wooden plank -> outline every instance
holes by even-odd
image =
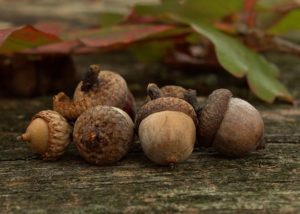
[[[137,144],[132,152],[125,158],[113,166],[101,167],[93,166],[85,163],[80,157],[72,144],[67,153],[59,160],[55,162],[46,162],[42,161],[28,150],[25,144],[16,141],[15,137],[21,132],[34,112],[51,107],[51,98],[43,98],[33,100],[0,100],[0,110],[2,114],[0,128],[0,213],[19,212],[48,213],[117,212],[132,212],[136,213],[155,212],[175,212],[196,213],[203,212],[220,213],[261,212],[272,213],[276,212],[291,213],[300,213],[300,135],[300,109],[286,105],[276,106],[260,106],[266,125],[266,139],[268,146],[266,150],[257,152],[245,158],[231,159],[221,157],[212,152],[197,149],[187,161],[173,168],[156,166],[145,157]]]

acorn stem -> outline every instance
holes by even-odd
[[[154,83],[149,83],[147,87],[147,93],[148,95],[151,99],[152,100],[162,97],[161,91],[158,86]]]
[[[82,82],[81,91],[87,92],[92,89],[92,88],[98,84],[99,84],[99,80],[98,76],[100,72],[100,66],[95,64],[96,65],[90,65],[86,74]]]
[[[27,133],[24,133],[16,138],[18,139],[16,140],[21,141],[30,141],[30,134],[26,132]]]

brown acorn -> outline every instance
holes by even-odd
[[[128,114],[124,111],[115,107],[109,106],[97,106],[89,109],[80,115],[76,121],[74,127],[73,140],[82,158],[86,160],[87,162],[98,165],[105,165],[112,164],[118,161],[126,155],[132,146],[134,134],[134,125]]]
[[[264,124],[260,113],[249,103],[241,99],[232,97],[232,93],[226,89],[218,89],[211,94],[199,113],[198,117],[199,121],[198,130],[198,138],[200,145],[207,147],[213,147],[222,155],[233,157],[241,157],[250,153],[260,147],[263,147],[264,129]]]
[[[80,82],[76,88],[73,97],[72,101],[68,96],[61,92],[53,98],[53,108],[64,116],[70,120],[74,120],[82,113],[86,110],[92,107],[99,105],[103,105],[114,106],[122,109],[128,113],[132,119],[135,115],[135,101],[132,95],[127,86],[126,82],[119,74],[109,71],[101,71],[99,65],[91,65],[84,79]]]
[[[147,91],[151,91],[154,93],[159,93],[159,96],[162,97],[174,97],[182,99],[184,99],[185,94],[187,91],[186,89],[180,86],[174,85],[167,85],[160,88],[154,83],[149,83],[147,87]],[[148,102],[152,99],[148,96],[147,95],[146,102]]]
[[[45,110],[36,114],[32,119],[26,130],[26,132],[17,138],[18,140],[27,141],[29,147],[32,151],[41,155],[44,160],[55,160],[61,156],[65,151],[69,143],[70,139],[71,128],[64,117],[63,117],[58,113],[54,111],[50,110]]]
[[[192,152],[196,138],[196,129],[197,119],[196,114],[192,106],[182,99],[171,97],[159,97],[159,92],[158,94],[152,91],[148,87],[148,95],[152,100],[142,106],[137,115],[136,126],[141,143],[142,148],[147,157],[157,164],[165,165],[174,164],[186,160]]]

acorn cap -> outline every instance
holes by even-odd
[[[186,114],[191,117],[196,126],[197,122],[197,117],[195,112],[193,108],[190,104],[183,100],[178,98],[170,97],[162,97],[150,101],[140,108],[140,109],[137,114],[136,123],[136,128],[138,128],[142,120],[148,116],[154,113],[164,111],[177,111],[182,112]]]
[[[228,104],[232,96],[233,96],[231,92],[227,89],[217,89],[210,94],[206,102],[198,116],[199,121],[198,128],[198,134],[200,145],[202,145],[206,147],[211,147],[215,134],[219,128],[226,112],[228,107]]]
[[[74,127],[73,140],[81,156],[88,162],[93,164],[102,165],[112,164],[112,163],[116,162],[126,155],[131,147],[133,140],[133,123],[127,113],[120,109],[109,106],[97,106],[89,109],[79,116]]]
[[[71,128],[64,117],[59,114],[58,112],[50,110],[43,110],[45,111],[41,111],[32,117],[32,121],[38,118],[40,118],[44,120],[48,125],[49,133],[48,146],[46,151],[42,154],[41,154],[43,159],[46,160],[55,160],[61,156],[65,151],[69,143],[70,134],[71,132]]]
[[[84,98],[80,100],[75,102],[70,99],[64,92],[61,92],[59,93],[53,97],[53,110],[58,112],[67,118],[67,119],[72,120],[76,119],[80,114],[89,108],[90,108],[90,102]]]
[[[168,85],[164,86],[160,88],[161,92],[162,93],[164,97],[176,97],[182,99],[184,99],[184,95],[187,90],[184,88],[180,86],[174,85]]]
[[[146,99],[146,102],[148,102],[152,99],[151,97],[151,93],[156,93],[155,96],[164,97],[174,97],[182,99],[184,99],[184,94],[185,94],[187,90],[184,88],[180,86],[174,85],[167,85],[160,88],[154,83],[149,83],[147,87],[147,91],[148,95]]]

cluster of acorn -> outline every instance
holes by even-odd
[[[79,152],[80,156],[90,163],[100,165],[111,164],[118,161],[126,155],[132,146],[135,132],[139,135],[142,148],[147,157],[156,163],[164,165],[173,164],[186,160],[192,153],[196,139],[201,146],[212,147],[222,155],[233,157],[240,157],[260,148],[264,148],[264,123],[258,111],[249,103],[241,99],[232,97],[232,93],[226,89],[215,90],[208,98],[204,105],[200,106],[197,101],[196,90],[187,90],[179,86],[167,86],[160,88],[155,84],[151,83],[147,88],[148,98],[135,116],[135,100],[128,88],[125,80],[119,75],[110,71],[101,71],[99,65],[91,65],[83,80],[78,84],[72,100],[62,92],[53,97],[53,110],[47,110],[37,113],[32,119],[25,133],[18,137],[19,140],[27,141],[30,148],[35,152],[40,154],[44,160],[55,160],[63,154],[72,138]],[[75,124],[73,128],[68,124]]]

